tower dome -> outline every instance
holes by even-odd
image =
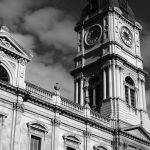
[[[92,15],[98,12],[100,13],[104,13],[110,10],[114,10],[116,7],[121,9],[120,10],[122,11],[122,15],[126,17],[128,19],[133,22],[135,21],[135,16],[129,4],[129,0],[87,0],[88,4],[86,6],[83,10],[81,16],[81,20],[83,20],[88,16]]]

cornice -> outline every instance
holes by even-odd
[[[121,56],[117,54],[109,54],[107,55],[106,55],[102,57],[101,57],[96,61],[92,63],[86,65],[82,67],[76,68],[75,69],[71,71],[71,75],[77,74],[78,73],[82,71],[83,72],[85,71],[90,67],[102,64],[103,65],[106,61],[111,60],[118,60],[122,62],[122,64],[132,69],[138,73],[141,73],[146,76],[147,74],[147,72],[140,68],[138,68],[130,63],[124,58]]]
[[[1,81],[0,82],[0,89],[4,90],[10,93],[14,94],[18,96],[21,95],[19,96],[24,96],[27,92],[27,91],[18,87],[13,86],[5,82]]]
[[[15,53],[9,50],[8,49],[1,46],[0,45],[0,49],[5,52],[6,55],[10,55],[8,56],[10,57],[17,60],[20,59],[24,59],[26,61],[31,61],[28,59],[23,57],[23,56],[15,54]]]
[[[74,60],[78,60],[82,58],[83,56],[84,58],[88,56],[86,55],[91,55],[89,54],[93,53],[98,50],[99,51],[100,51],[104,48],[108,47],[110,45],[117,45],[118,46],[123,50],[128,53],[132,56],[142,61],[143,63],[143,59],[137,55],[134,54],[128,50],[125,49],[121,44],[116,41],[106,41],[100,44],[98,44],[98,45],[86,50],[86,53],[85,51],[84,55],[81,53],[77,54],[77,55],[74,59]],[[103,57],[102,55],[101,57]]]
[[[93,127],[104,130],[111,133],[113,132],[111,128],[111,127],[106,126],[91,119],[84,117],[84,114],[82,114],[74,113],[73,111],[65,109],[60,106],[55,105],[44,101],[30,95],[29,94],[27,99],[26,97],[26,102],[29,102],[40,107],[42,107],[46,109],[50,110],[54,112],[56,112],[56,111],[60,114],[74,120],[78,121],[82,123],[87,124]]]

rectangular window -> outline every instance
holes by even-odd
[[[33,135],[31,135],[31,141],[30,150],[41,150],[41,138]]]
[[[75,149],[71,147],[67,147],[67,150],[75,150]]]

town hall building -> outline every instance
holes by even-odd
[[[32,58],[28,52],[15,41],[7,26],[2,26],[0,30],[0,150],[150,150],[150,121],[148,114],[146,103],[145,88],[145,78],[147,74],[143,69],[143,60],[141,56],[140,41],[140,34],[142,27],[135,19],[134,13],[129,5],[128,0],[87,0],[87,5],[82,11],[80,19],[76,25],[75,30],[77,34],[77,53],[74,60],[75,64],[75,68],[70,72],[74,79],[74,100],[69,100],[61,96],[59,84],[54,85],[54,93],[25,81],[25,74],[26,66]]]

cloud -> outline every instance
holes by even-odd
[[[25,19],[24,27],[26,30],[35,34],[39,37],[40,41],[47,45],[48,46],[53,46],[57,49],[63,50],[63,52],[67,52],[71,50],[74,50],[76,41],[76,36],[73,30],[75,23],[74,18],[70,16],[64,12],[58,9],[50,7],[46,8],[45,8],[38,10],[31,14],[26,16]]]
[[[50,91],[54,91],[54,88],[53,88],[55,84],[56,83],[58,82],[61,86],[61,95],[72,99],[73,97],[73,80],[72,78],[66,70],[59,64],[54,65],[50,66],[46,66],[42,63],[40,62],[42,58],[37,56],[28,64],[26,73],[26,77],[28,80],[28,81],[40,86]]]
[[[144,27],[142,32],[141,43],[141,49],[142,55],[144,62],[144,63],[146,67],[150,67],[150,58],[149,60],[150,54],[150,28],[148,24],[149,23],[143,23],[143,27]]]
[[[16,34],[13,34],[14,39],[18,42],[18,44],[22,46],[24,48],[29,51],[33,50],[35,48],[35,44],[34,37],[30,35],[25,35],[18,33],[14,33]]]
[[[17,21],[18,18],[22,16],[23,12],[24,13],[31,3],[31,1],[29,0],[1,0],[0,5],[0,16],[4,21],[5,23],[9,22],[13,22]]]
[[[147,104],[147,108],[149,112],[150,112],[150,90],[148,90],[147,92],[146,90],[146,94]],[[150,117],[150,113],[149,114]]]

